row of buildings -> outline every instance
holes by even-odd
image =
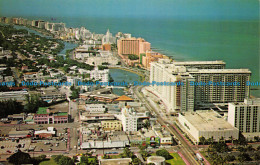
[[[118,40],[117,41],[118,52],[119,56],[123,59],[125,63],[131,66],[138,65],[140,65],[146,69],[150,70],[150,63],[154,61],[158,61],[160,59],[164,58],[168,58],[168,57],[157,52],[152,51],[151,48],[151,44],[143,39],[144,38],[136,38],[132,37],[130,38],[121,38]],[[134,55],[138,58],[135,60],[130,60],[128,56],[130,55]]]
[[[240,131],[247,139],[252,140],[256,137],[259,137],[260,127],[260,103],[259,98],[250,99],[250,86],[246,83],[250,81],[251,73],[250,69],[225,69],[225,62],[221,61],[196,61],[178,62],[167,59],[161,59],[157,62],[151,63],[150,78],[150,83],[152,84],[147,90],[160,98],[167,108],[167,113],[172,114],[179,113],[178,121],[179,125],[195,143],[199,143],[201,137],[208,139],[213,138],[214,141],[225,140],[238,139]],[[221,113],[224,117],[220,115]]]

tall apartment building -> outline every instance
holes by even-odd
[[[116,39],[117,38],[113,37],[112,32],[111,34],[108,28],[106,35],[105,34],[102,38],[102,44],[115,44],[116,43]]]
[[[251,133],[260,132],[260,98],[256,98],[258,99],[245,99],[244,102],[236,103],[229,103],[228,108],[228,122],[233,126],[237,128],[242,132],[247,133]]]
[[[249,97],[250,89],[250,87],[246,85],[246,82],[250,80],[251,71],[247,69],[188,69],[187,71],[195,78],[196,82],[200,82],[203,84],[195,86],[195,102],[196,104],[203,103],[221,103],[236,102],[240,102]],[[222,84],[217,85],[211,84],[207,84],[203,85],[204,81],[205,83],[212,82],[221,82]]]
[[[181,111],[193,111],[195,106],[200,104],[209,103],[220,103],[237,102],[245,100],[243,99],[249,97],[249,86],[246,85],[246,82],[250,80],[251,72],[247,69],[222,69],[225,67],[225,63],[222,61],[206,61],[184,62],[172,62],[168,59],[161,59],[156,63],[151,63],[150,76],[150,82],[169,82],[176,83],[181,82],[181,85],[159,85],[161,86],[153,85],[152,87],[154,90],[168,107],[168,112]],[[218,85],[212,83],[218,83]],[[199,83],[195,85],[195,83]],[[213,82],[210,84],[208,83]]]
[[[128,108],[126,107],[122,109],[122,120],[123,130],[126,131],[137,131],[137,118],[136,114],[132,108]]]
[[[151,49],[150,47],[150,43],[141,38],[122,38],[124,39],[119,39],[117,42],[118,50],[118,54],[122,55],[126,55],[131,54],[138,55],[138,57],[141,53],[145,53],[146,51]]]

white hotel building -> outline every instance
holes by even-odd
[[[142,119],[148,119],[149,117],[149,113],[148,111],[141,113],[137,113],[134,109],[129,106],[122,108],[120,119],[122,121],[123,131],[137,131],[138,129],[143,127],[143,123]]]
[[[260,98],[256,98],[258,99],[245,99],[244,102],[236,103],[229,103],[228,110],[228,122],[233,126],[237,128],[242,132],[245,133],[260,133]],[[258,134],[259,137],[260,134]]]
[[[154,93],[159,96],[166,105],[169,113],[177,111],[194,111],[194,108],[196,105],[208,103],[220,103],[237,102],[245,100],[243,99],[249,97],[249,86],[246,86],[246,81],[249,81],[251,73],[248,69],[222,69],[225,67],[225,63],[222,61],[205,61],[183,62],[172,62],[168,59],[161,59],[157,62],[151,63],[150,78],[150,84],[154,81],[159,82],[182,82],[182,86],[155,86],[157,85],[152,86]],[[215,86],[213,85],[202,85],[196,86],[190,85],[190,81],[201,82],[225,82],[223,83],[232,82],[236,82],[241,85],[232,85],[228,86],[220,85]]]

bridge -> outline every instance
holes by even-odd
[[[112,88],[121,89],[125,89],[127,87],[117,86],[107,86],[107,88],[111,88],[114,89]]]

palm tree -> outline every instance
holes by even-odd
[[[208,142],[212,144],[214,141],[213,135],[212,137],[207,140]]]
[[[225,140],[223,136],[221,136],[220,140],[219,138],[219,143],[226,141]]]
[[[199,143],[200,142],[204,145],[206,141],[205,137],[203,136],[202,135],[199,139]]]
[[[234,140],[233,136],[230,136],[229,139],[230,139],[232,144],[233,144],[233,140]]]

